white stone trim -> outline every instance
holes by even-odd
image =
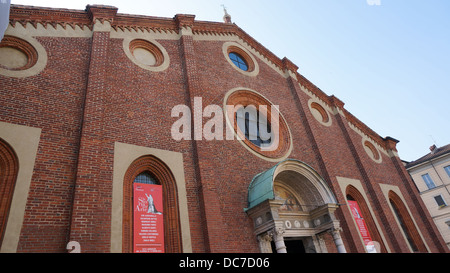
[[[126,172],[134,160],[145,155],[152,155],[164,162],[173,174],[176,184],[178,195],[178,200],[180,223],[183,251],[185,253],[192,252],[189,218],[186,188],[184,173],[183,154],[181,153],[123,143],[115,142],[114,151],[113,180],[112,205],[111,226],[111,245],[110,250],[113,254],[122,252],[122,227],[123,205],[123,189],[124,177]]]
[[[430,252],[430,250],[425,239],[424,238],[420,229],[419,229],[415,219],[412,214],[408,205],[404,197],[401,192],[400,188],[397,186],[385,184],[379,184],[379,185],[388,205],[392,213],[400,231],[401,231],[405,241],[407,242],[406,236],[399,222],[392,207],[391,203],[389,200],[389,192],[392,191],[400,198],[407,210],[421,238],[428,252]],[[407,245],[410,251],[413,252],[408,242]]]
[[[376,214],[374,212],[364,189],[360,181],[360,180],[342,177],[336,177],[340,189],[343,196],[346,201],[348,212],[352,215],[352,212],[351,212],[347,202],[346,194],[346,190],[349,185],[350,185],[356,188],[364,199],[365,202],[367,206],[374,221],[378,231],[382,239],[388,253],[392,252],[391,251],[385,237],[380,225],[379,224],[377,220]],[[364,245],[364,242],[360,233],[358,232],[359,237],[361,241],[361,244]],[[356,221],[352,218],[353,222],[355,226],[356,227],[358,226],[357,225]]]
[[[17,250],[20,234],[22,228],[27,200],[34,168],[39,143],[40,139],[41,129],[31,127],[0,122],[0,137],[12,147],[17,156],[19,166],[13,196],[11,203],[3,240],[0,251],[2,253],[15,253]]]
[[[31,67],[27,69],[23,70],[11,70],[0,67],[0,75],[17,78],[21,78],[33,76],[38,74],[43,71],[47,64],[48,58],[47,53],[44,47],[33,37],[26,33],[22,33],[17,29],[11,28],[9,26],[5,34],[6,35],[13,36],[24,40],[33,46],[37,53],[37,62]]]
[[[308,106],[311,113],[316,120],[321,124],[327,127],[330,127],[332,124],[332,118],[330,114],[332,112],[331,108],[316,97],[311,97],[308,101]],[[315,111],[312,107],[312,103],[316,103],[322,107],[325,111],[328,116],[328,120],[327,122],[323,122],[322,117],[319,113],[320,117],[316,115]]]

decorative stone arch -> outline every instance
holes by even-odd
[[[310,166],[303,162],[293,159],[287,159],[277,164],[270,169],[254,177],[248,189],[248,207],[246,211],[254,223],[254,232],[259,240],[261,252],[272,252],[270,241],[274,240],[277,253],[287,253],[284,238],[307,238],[309,252],[327,252],[326,247],[320,236],[329,231],[333,236],[338,252],[346,252],[340,234],[340,225],[333,212],[339,207],[333,193],[323,178]],[[283,198],[283,193],[278,192],[281,187],[294,197],[290,201]],[[296,209],[286,209],[290,204]]]
[[[3,239],[5,233],[7,221],[8,218],[12,200],[16,182],[19,164],[18,163],[18,159],[16,154],[10,145],[0,138],[0,246],[2,245]]]
[[[162,184],[163,198],[164,224],[164,239],[166,252],[171,253],[175,253],[182,252],[182,244],[178,201],[177,194],[177,188],[174,176],[166,164],[156,157],[151,155],[145,155],[135,160],[128,169],[125,174],[123,186],[123,206],[122,231],[123,236],[122,253],[133,252],[133,182],[138,175],[144,172],[149,172]]]
[[[0,248],[0,253],[13,253],[17,252],[20,236],[25,214],[25,210],[29,192],[40,139],[41,129],[20,125],[3,122],[0,122],[0,139],[3,161],[0,173],[1,178],[9,177],[4,185],[8,185],[9,191],[8,198],[2,195],[0,200],[9,200],[5,203],[9,204],[8,213],[7,217],[1,221],[7,225],[2,227],[2,240]],[[4,173],[5,168],[10,171]],[[7,166],[5,167],[4,163],[7,162]],[[13,175],[11,177],[8,173]]]
[[[371,235],[372,240],[379,243],[379,249],[377,249],[377,252],[386,253],[388,252],[384,241],[381,234],[378,229],[375,221],[373,217],[370,209],[364,197],[356,187],[352,185],[348,185],[346,189],[346,199],[356,201],[360,209],[370,235]]]
[[[397,195],[394,191],[390,190],[388,193],[389,202],[392,210],[400,227],[410,247],[413,252],[423,252],[427,254],[428,250],[415,224],[413,219],[410,214],[407,208],[399,195]]]

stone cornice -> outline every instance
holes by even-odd
[[[17,5],[11,5],[10,16],[10,24],[14,27],[17,23],[21,24],[24,28],[29,24],[36,28],[39,23],[46,29],[49,24],[55,29],[59,23],[65,30],[67,25],[71,26],[74,30],[76,25],[81,28],[87,27],[92,31],[95,20],[99,20],[102,24],[105,21],[109,21],[112,29],[116,31],[121,30],[149,32],[170,33],[180,33],[180,29],[190,29],[194,35],[218,36],[228,36],[235,35],[266,59],[281,71],[283,71],[290,75],[301,85],[331,107],[336,107],[348,121],[381,146],[389,150],[395,151],[395,144],[398,142],[387,141],[388,139],[383,138],[354,116],[344,108],[344,103],[334,96],[330,96],[321,90],[302,75],[297,72],[298,66],[286,58],[281,59],[261,44],[235,24],[230,24],[217,22],[195,21],[195,15],[178,14],[172,18],[165,18],[149,16],[122,14],[117,14],[117,8],[111,6],[97,5],[88,5],[85,10],[60,9]]]
[[[121,29],[122,31],[127,30],[143,31],[141,32],[147,31],[173,33],[173,32],[178,33],[179,30],[174,20],[170,18],[166,18],[145,16],[134,15],[122,14],[117,14],[113,23],[112,28],[115,30]]]
[[[349,122],[357,128],[363,133],[370,138],[376,143],[388,151],[391,150],[396,152],[396,145],[399,141],[394,139],[390,137],[383,138],[364,123],[344,108],[344,103],[339,99],[333,95],[329,96],[319,88],[302,75],[297,72],[297,77],[300,84],[310,92],[316,96],[330,107],[336,107],[340,113],[342,113],[345,118]]]
[[[78,26],[82,29],[86,26],[91,29],[93,25],[91,19],[86,11],[79,10],[61,9],[38,7],[31,6],[11,5],[10,12],[10,24],[14,27],[19,22],[25,29],[28,23],[29,23],[36,28],[38,23],[42,24],[46,29],[49,24],[55,28],[59,24],[65,29],[67,25],[73,27]]]

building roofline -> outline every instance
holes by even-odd
[[[436,148],[436,151],[432,152],[429,153],[414,161],[408,163],[405,167],[407,169],[411,169],[426,162],[440,158],[448,154],[450,154],[450,144],[449,144],[442,147]]]
[[[233,23],[202,21],[196,21],[194,15],[189,15],[177,14],[173,18],[169,18],[141,15],[134,15],[117,13],[118,9],[112,6],[98,5],[87,5],[85,10],[80,10],[57,8],[40,7],[11,4],[10,15],[10,23],[13,27],[18,23],[25,27],[29,23],[37,29],[37,24],[41,24],[45,29],[50,25],[55,28],[59,24],[65,29],[68,25],[74,28],[78,26],[82,29],[87,26],[91,31],[96,20],[105,21],[109,21],[114,30],[132,30],[179,33],[181,27],[190,27],[193,34],[222,35],[235,35],[239,37],[253,49],[258,52],[282,71],[286,72],[291,71],[298,83],[305,87],[311,92],[326,103],[341,110],[347,120],[385,149],[396,151],[396,145],[399,141],[389,137],[383,138],[369,127],[344,108],[344,103],[333,95],[329,96],[305,77],[298,72],[298,66],[285,57],[281,59],[238,26]]]

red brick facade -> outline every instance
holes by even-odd
[[[201,252],[260,252],[253,221],[244,210],[248,205],[248,188],[254,176],[273,167],[278,162],[254,155],[238,141],[173,140],[170,127],[178,119],[171,117],[172,107],[185,104],[192,109],[194,97],[202,97],[203,107],[213,104],[222,106],[226,93],[233,89],[253,90],[278,106],[289,128],[293,147],[286,157],[306,163],[325,180],[340,206],[334,213],[340,223],[342,239],[347,252],[366,252],[351,214],[345,205],[349,192],[356,200],[364,197],[371,209],[364,205],[365,214],[370,213],[369,230],[377,229],[375,237],[383,241],[383,250],[390,252],[411,252],[402,230],[382,189],[398,189],[403,199],[401,211],[410,215],[407,227],[414,227],[413,238],[421,243],[419,251],[447,252],[445,245],[423,204],[414,185],[395,150],[396,139],[381,137],[348,112],[338,98],[327,95],[297,72],[298,67],[286,58],[281,60],[234,24],[195,21],[193,15],[176,15],[173,19],[119,14],[116,8],[105,6],[88,6],[86,11],[65,10],[18,6],[12,5],[9,30],[5,33],[13,38],[19,29],[23,40],[32,37],[46,50],[46,67],[35,75],[17,77],[0,74],[0,122],[42,129],[28,193],[18,240],[13,246],[17,252],[65,252],[68,241],[79,241],[82,252],[111,252],[114,239],[115,214],[113,179],[117,167],[115,143],[123,143],[182,154],[182,170],[187,201],[167,200],[165,206],[173,211],[167,225],[177,230],[186,223],[189,236],[167,232],[171,237],[169,250]],[[170,60],[167,68],[161,71],[146,70],[133,63],[124,51],[124,38],[139,39],[147,36],[165,50]],[[258,70],[255,76],[238,72],[227,60],[222,48],[227,41],[247,50],[254,57]],[[337,252],[331,233],[323,233],[323,240],[328,252]],[[341,177],[360,182],[361,188],[342,189]],[[379,155],[372,158],[364,146],[363,137]],[[129,233],[120,239],[123,249],[128,249],[129,239]],[[123,195],[121,208],[129,208],[127,196]],[[324,119],[320,123],[313,114],[314,107]],[[0,147],[10,145],[2,136],[0,127]],[[188,210],[188,218],[183,218],[177,210]],[[170,191],[181,191],[172,181]],[[2,202],[12,198],[2,193]],[[2,204],[0,211],[11,206]],[[312,98],[315,104],[311,107],[308,103]],[[6,229],[2,229],[2,236],[7,236]]]

